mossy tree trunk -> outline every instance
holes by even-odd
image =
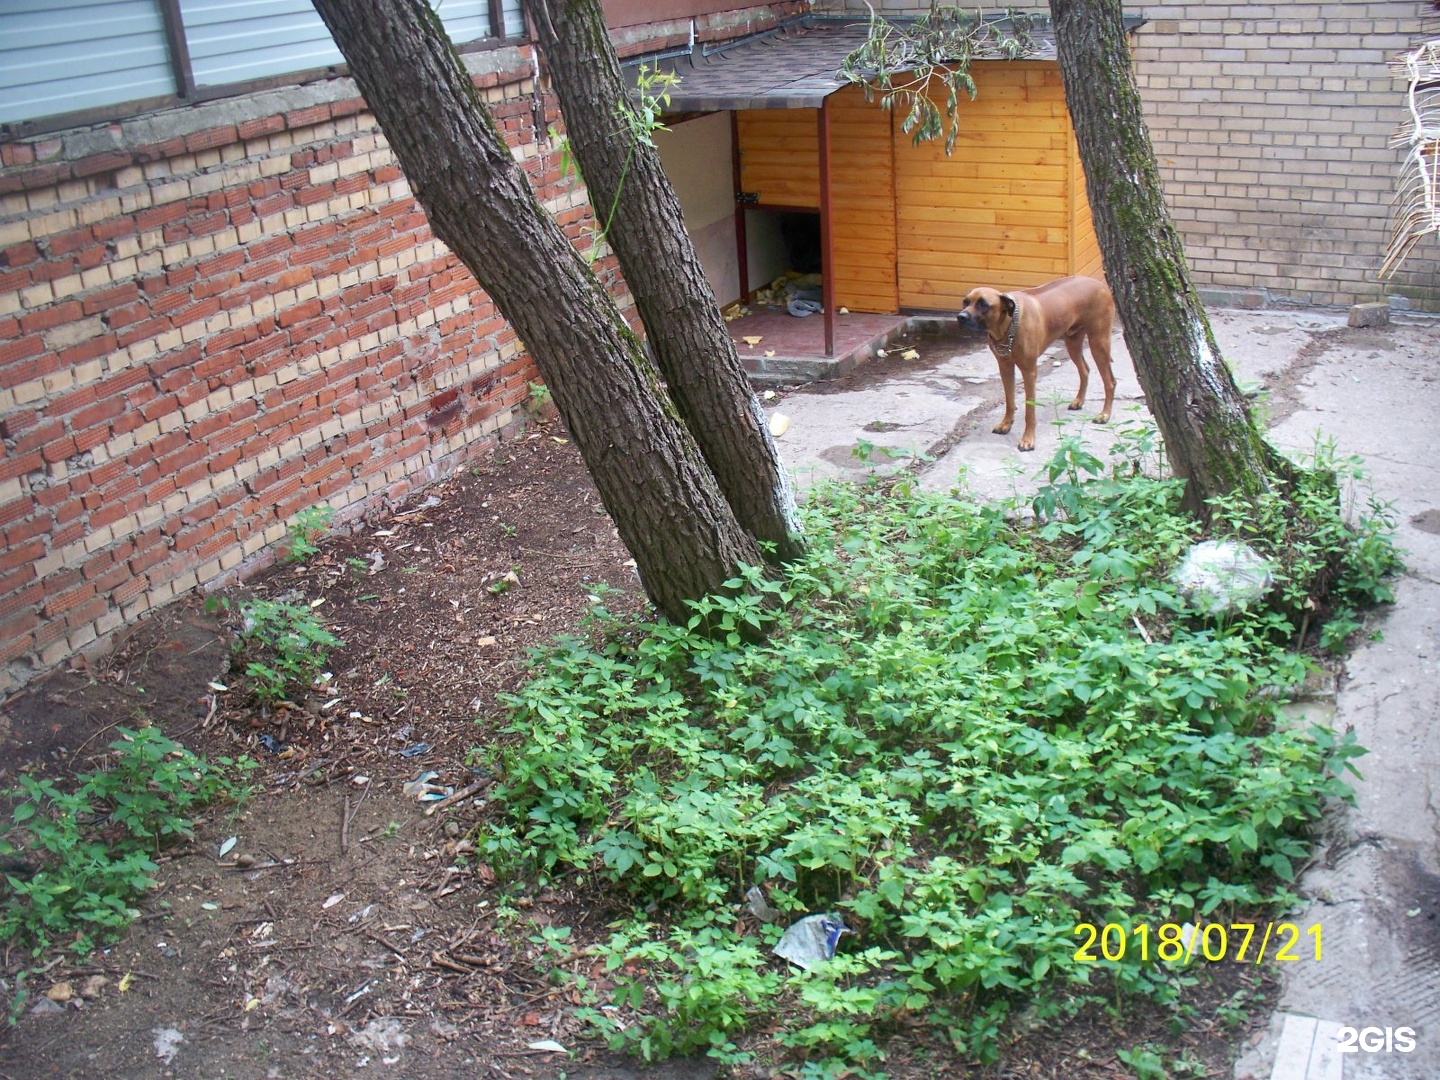
[[[758,539],[773,544],[774,558],[784,562],[801,551],[793,498],[762,411],[744,371],[703,268],[684,225],[680,204],[648,137],[637,137],[623,117],[632,107],[599,0],[523,0],[566,121],[568,139],[593,205],[635,298],[651,349],[671,394],[741,524]]]
[[[1174,473],[1186,481],[1185,506],[1204,519],[1207,500],[1230,492],[1256,496],[1294,473],[1291,464],[1266,442],[1217,347],[1205,310],[1192,284],[1180,239],[1164,202],[1158,167],[1141,108],[1119,0],[1051,0],[1059,63],[1105,269],[1138,378],[1163,439]]]
[[[676,414],[642,348],[608,294],[537,199],[426,0],[314,0],[377,118],[436,234],[462,260],[522,338],[540,370],[655,605],[671,619],[684,620],[691,613],[685,602],[719,590],[741,562],[758,565],[762,556],[754,539],[741,527],[690,434]]]

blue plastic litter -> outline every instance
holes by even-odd
[[[806,317],[821,312],[824,308],[819,302],[811,300],[797,298],[790,301],[787,306],[788,313],[796,317]]]
[[[807,971],[815,969],[834,957],[840,937],[846,933],[852,933],[838,915],[827,913],[806,916],[790,926],[773,949],[773,953]]]

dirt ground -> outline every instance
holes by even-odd
[[[304,600],[347,645],[332,654],[328,689],[295,709],[264,714],[243,698],[229,669],[231,625],[196,601],[169,607],[128,633],[104,661],[57,673],[0,708],[0,787],[24,769],[55,775],[94,768],[117,725],[152,723],[200,753],[254,756],[257,793],[241,811],[216,813],[199,828],[197,843],[167,856],[143,917],[122,942],[80,962],[59,952],[45,958],[16,1024],[0,1036],[0,1077],[350,1077],[364,1070],[395,1077],[696,1078],[718,1075],[710,1061],[671,1062],[647,1072],[587,1039],[573,1013],[578,1001],[536,973],[534,935],[543,925],[572,925],[578,947],[602,937],[609,915],[604,895],[529,889],[510,901],[519,918],[498,913],[504,883],[474,854],[468,835],[487,809],[484,774],[470,764],[469,751],[494,740],[502,719],[496,696],[524,677],[531,648],[578,625],[600,581],[610,610],[635,614],[647,609],[634,572],[573,446],[554,422],[537,424],[485,461],[323,545],[306,564],[280,563],[233,594]],[[1211,971],[1186,997],[1194,1017],[1178,1035],[1165,1009],[1090,1006],[1062,1027],[1047,1024],[1017,1033],[999,1065],[982,1069],[955,1056],[938,1032],[918,1028],[895,1033],[887,1047],[891,1077],[1119,1077],[1132,1075],[1116,1054],[1150,1041],[1196,1063],[1191,1076],[1227,1076],[1237,1047],[1264,1018],[1268,978],[1229,966]],[[479,783],[478,793],[432,815],[402,787],[430,770],[435,784],[457,790]],[[742,1067],[736,1076],[786,1076],[794,1061]],[[87,991],[59,1005],[39,996],[62,981]],[[31,959],[12,949],[4,956],[6,984]],[[546,1039],[569,1053],[534,1046]]]

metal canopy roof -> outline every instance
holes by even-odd
[[[818,108],[828,96],[848,84],[836,74],[847,55],[865,43],[868,21],[826,19],[810,16],[773,30],[710,50],[697,49],[683,55],[627,62],[627,68],[642,62],[674,72],[681,79],[670,91],[669,113],[704,112],[750,109]],[[1047,23],[1031,32],[1038,49],[1025,59],[1055,59],[1054,37]]]

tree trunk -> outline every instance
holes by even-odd
[[[685,423],[689,427],[741,524],[758,539],[773,544],[775,561],[787,561],[802,550],[793,498],[763,413],[749,383],[683,220],[681,207],[652,144],[635,136],[621,114],[631,106],[599,0],[524,0],[565,117],[568,137],[593,205],[633,293],[656,361]]]
[[[719,590],[741,562],[759,565],[760,549],[738,524],[694,442],[665,397],[654,371],[613,301],[536,198],[426,0],[314,0],[377,118],[436,234],[462,260],[522,338],[540,370],[655,605],[673,620],[684,621],[691,614],[685,602]]]
[[[1134,79],[1120,0],[1051,0],[1060,70],[1086,180],[1090,205],[1106,273],[1138,377],[1176,475],[1186,480],[1185,507],[1204,519],[1209,498],[1234,492],[1255,496],[1293,473],[1292,465],[1266,442],[1217,347],[1203,306],[1193,287],[1181,243],[1164,202],[1158,168]]]

